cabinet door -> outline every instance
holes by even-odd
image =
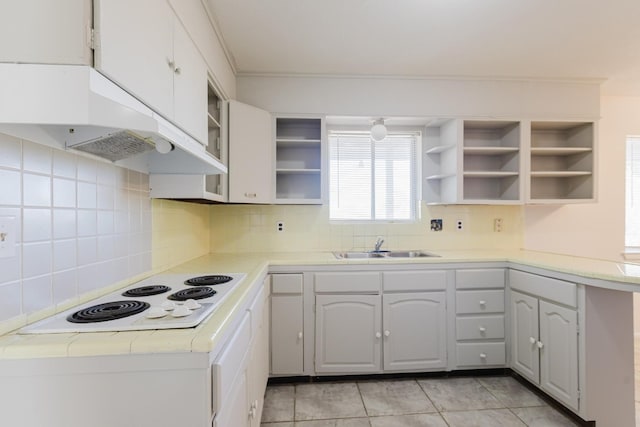
[[[258,108],[235,101],[229,101],[229,202],[240,203],[271,203],[273,198],[273,166],[272,121],[269,113]]]
[[[277,375],[299,375],[303,373],[303,298],[301,294],[295,295],[284,294],[282,295],[273,295],[271,303],[272,316],[271,321],[271,373]]]
[[[247,386],[247,380],[246,371],[243,371],[236,379],[232,388],[228,396],[225,400],[226,402],[224,407],[216,416],[215,420],[217,426],[224,427],[228,426],[241,427],[249,427],[250,413],[250,405],[248,401]]]
[[[578,354],[577,311],[543,301],[540,301],[540,371],[540,376],[541,387],[551,395],[572,408],[578,409]]]
[[[384,370],[415,370],[439,369],[447,367],[446,346],[447,331],[446,318],[445,292],[426,292],[416,293],[384,294],[383,299]]]
[[[381,368],[381,303],[379,295],[316,295],[316,372],[320,373],[361,372],[379,372]]]
[[[512,368],[525,377],[538,385],[540,379],[539,368],[539,353],[537,345],[538,339],[538,299],[512,290],[511,295],[511,324],[512,346]]]
[[[206,64],[182,25],[176,20],[174,24],[174,59],[175,63],[174,80],[174,122],[181,127],[204,145],[207,141],[208,136],[207,119],[207,69]]]
[[[98,36],[97,47],[95,53],[95,67],[145,103],[169,119],[173,118],[173,86],[174,72],[172,64],[173,60],[173,14],[166,1],[146,0],[95,0],[94,20]],[[206,86],[201,89],[206,91]]]
[[[260,303],[262,307],[259,311],[260,318],[258,321],[259,326],[256,328],[252,343],[247,370],[249,417],[249,422],[252,427],[259,427],[264,404],[264,398],[268,377],[268,363],[269,357],[268,334],[269,304],[268,299],[261,299]]]

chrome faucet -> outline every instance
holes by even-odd
[[[383,243],[384,243],[384,239],[381,238],[383,237],[378,237],[376,242],[375,245],[373,253],[374,252],[380,252],[380,249]]]

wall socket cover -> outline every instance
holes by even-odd
[[[284,222],[282,221],[278,221],[276,224],[276,231],[279,232],[283,232],[284,230]]]
[[[0,216],[0,258],[6,258],[15,256],[16,228],[16,216]]]
[[[463,220],[459,219],[457,220],[456,221],[456,230],[460,231],[463,230],[464,226]]]

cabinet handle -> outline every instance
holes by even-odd
[[[487,355],[484,353],[480,353],[479,357],[484,360],[485,359],[487,358]]]
[[[486,301],[484,300],[480,300],[479,303],[480,306],[484,306],[486,305]]]
[[[389,330],[385,330],[384,335],[386,336],[384,337],[388,337],[390,336],[390,332]]]
[[[486,328],[483,326],[481,326],[477,329],[479,329],[480,333],[484,333],[486,332]]]
[[[531,344],[535,344],[536,343],[536,339],[534,337],[530,337],[529,340]]]
[[[375,336],[377,339],[381,338],[381,334],[380,332],[376,332]]]
[[[248,198],[256,198],[257,194],[255,193],[244,193],[244,196]]]
[[[297,336],[298,340],[301,340],[303,338],[303,334],[302,332],[298,332]]]
[[[182,72],[181,71],[180,67],[176,67],[174,70],[174,73],[178,75]]]
[[[540,349],[542,349],[544,345],[543,344],[542,342],[538,341],[537,343],[537,347]]]
[[[172,59],[167,58],[166,61],[167,59],[167,65],[172,69],[174,69],[175,65],[174,61],[170,60]]]

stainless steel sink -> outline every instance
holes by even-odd
[[[339,259],[364,259],[393,258],[411,258],[434,257],[439,257],[439,255],[419,250],[394,250],[390,251],[358,251],[334,252],[334,256]]]

